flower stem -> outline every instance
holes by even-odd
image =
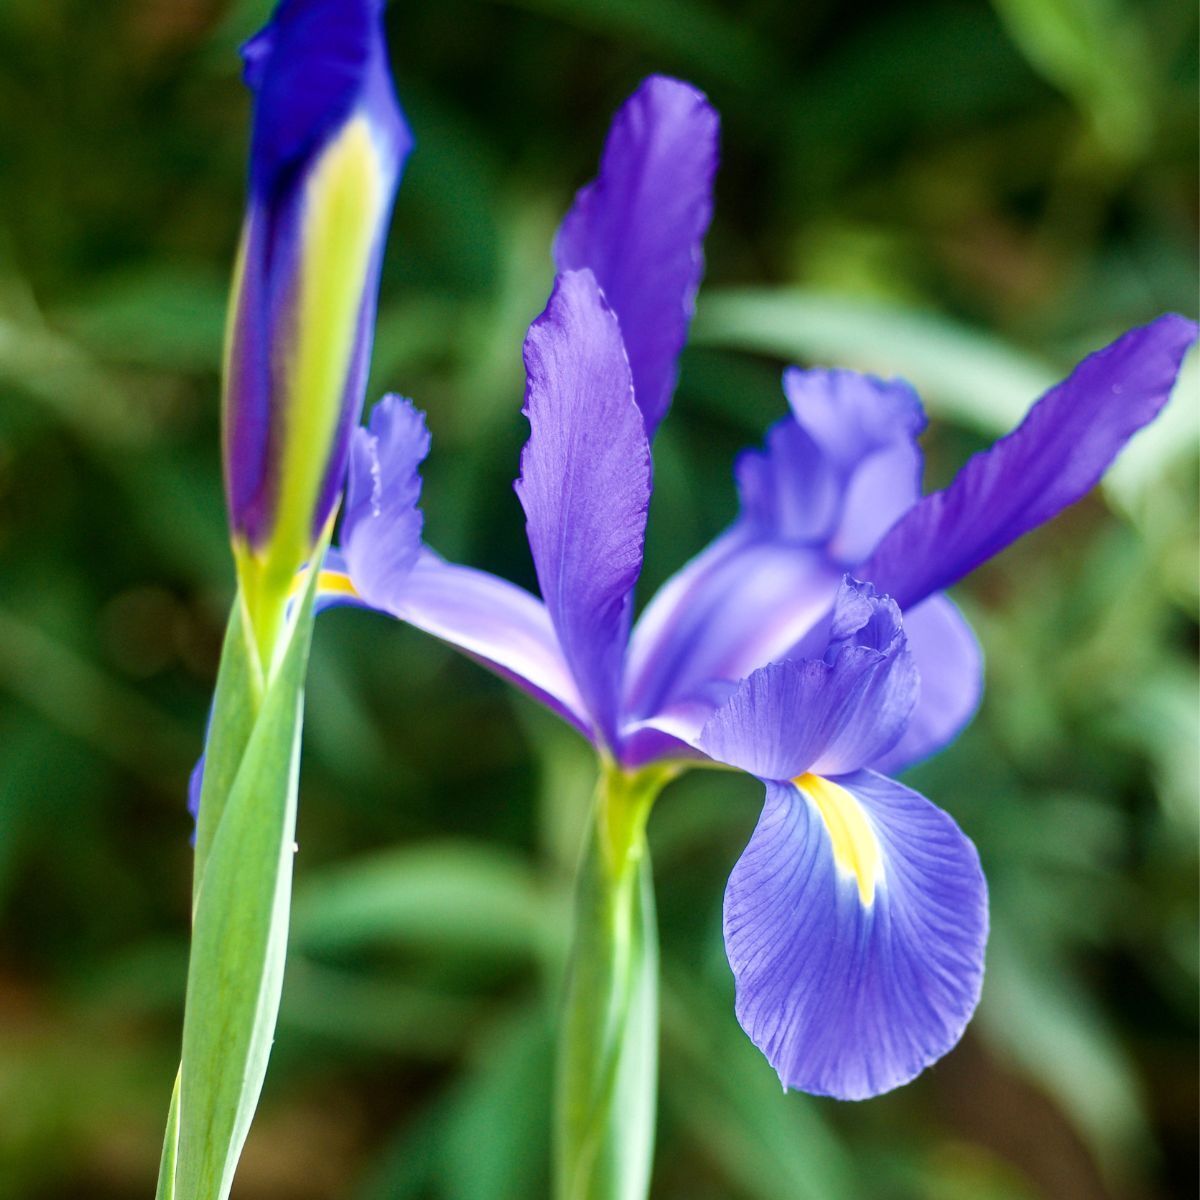
[[[652,803],[675,770],[656,768],[630,774],[606,762],[598,782],[578,883],[575,932],[560,1039],[556,1105],[556,1195],[559,1200],[645,1200],[651,1174],[656,1102],[658,1015],[658,951],[653,889],[645,826]]]

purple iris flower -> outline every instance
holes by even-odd
[[[945,746],[973,715],[981,690],[981,651],[945,588],[1089,491],[1127,439],[1164,405],[1197,326],[1166,315],[1090,356],[1035,405],[1018,429],[969,461],[946,490],[921,496],[923,408],[909,385],[839,370],[789,370],[783,380],[790,411],[734,468],[742,507],[733,525],[665,585],[632,622],[652,480],[650,437],[667,409],[699,279],[718,151],[718,118],[703,96],[684,83],[649,78],[615,116],[597,180],[579,194],[558,235],[554,292],[525,339],[527,440],[517,485],[542,598],[490,574],[445,561],[420,542],[418,466],[430,445],[423,419],[409,402],[389,396],[354,435],[342,541],[323,571],[324,603],[351,602],[385,611],[454,645],[544,703],[591,739],[601,757],[632,771],[660,762],[720,765],[747,771],[764,782],[767,803],[725,891],[724,932],[740,1022],[789,1087],[852,1100],[879,1094],[909,1080],[956,1044],[980,996],[988,924],[986,886],[975,849],[948,815],[889,775]]]
[[[226,489],[231,528],[237,543],[263,558],[281,541],[275,573],[287,579],[307,555],[324,526],[342,488],[350,431],[358,423],[366,381],[382,251],[396,185],[412,140],[394,94],[382,31],[382,0],[281,0],[267,26],[243,47],[244,78],[255,96],[248,201],[234,282],[227,339],[223,410]]]

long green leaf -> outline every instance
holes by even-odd
[[[155,1200],[174,1200],[178,1144],[180,1076],[178,1072],[173,1086],[155,1196]]]
[[[261,674],[244,621],[240,594],[232,607],[223,646],[206,743],[204,771],[196,831],[193,901],[197,899],[213,840],[220,825],[229,794],[243,761],[262,699]]]
[[[280,1000],[289,916],[303,691],[313,617],[314,573],[280,667],[270,684],[212,840],[196,900],[183,1036],[177,1200],[226,1200],[265,1075]]]
[[[549,1163],[543,1134],[550,1116],[553,1034],[548,1016],[539,1000],[507,1017],[487,1032],[460,1082],[448,1097],[438,1164],[444,1195],[479,1200],[503,1200],[546,1195]]]
[[[1151,1138],[1135,1072],[1113,1030],[1090,997],[1055,961],[1042,961],[1000,922],[994,925],[989,952],[989,976],[979,1014],[980,1030],[1059,1102],[1083,1133],[1103,1166],[1116,1180],[1151,1152]]]

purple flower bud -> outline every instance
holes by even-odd
[[[366,381],[382,250],[395,189],[412,140],[395,96],[387,62],[379,0],[281,0],[269,24],[243,47],[245,81],[254,93],[254,118],[249,173],[249,199],[235,274],[227,332],[223,408],[225,475],[230,522],[244,587],[251,592],[279,593],[310,553],[341,492],[351,430],[358,420]]]

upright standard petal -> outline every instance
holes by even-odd
[[[940,594],[927,599],[903,615],[905,636],[920,677],[920,694],[902,737],[892,748],[868,765],[884,774],[896,774],[934,754],[952,742],[976,713],[983,691],[983,654],[974,632],[950,597]]]
[[[839,594],[832,639],[825,658],[773,663],[752,673],[705,723],[696,745],[714,759],[767,779],[786,779],[811,771],[826,775],[858,770],[887,752],[901,736],[917,699],[919,681],[911,655],[907,650],[896,605],[867,586],[847,580]]]
[[[977,1003],[981,989],[988,924],[986,885],[975,849],[949,816],[916,793],[874,772],[863,771],[831,779],[808,774],[793,780],[768,781],[764,813],[729,879],[724,906],[724,941],[736,982],[736,1011],[740,1023],[778,1073],[785,1087],[845,1099],[865,1099],[906,1083],[957,1043]]]
[[[636,406],[620,329],[589,270],[559,275],[545,312],[531,325],[524,348],[527,383],[525,409],[532,430],[521,457],[521,476],[515,487],[526,514],[528,537],[541,590],[560,644],[598,736],[611,746],[616,745],[620,682],[634,586],[641,568],[645,526],[651,487],[650,451],[641,414]]]
[[[418,506],[421,488],[420,465],[429,451],[430,439],[423,415],[410,401],[391,394],[373,408],[368,426],[353,431],[341,545],[349,573],[359,594],[372,607],[384,607],[400,593],[421,552],[422,515]]]
[[[648,77],[616,114],[608,136],[598,177],[578,193],[556,239],[555,256],[559,271],[590,269],[618,318],[631,366],[635,396],[650,438],[668,409],[677,379],[677,359],[684,345],[703,268],[702,243],[712,215],[712,187],[718,160],[719,118],[702,93],[687,84],[660,76]]]
[[[831,560],[847,567],[861,560],[876,544],[881,536],[919,497],[923,462],[916,440],[927,424],[923,408],[915,391],[902,379],[885,380],[844,369],[790,369],[784,374],[784,389],[797,427],[804,432],[817,452],[813,467],[832,498],[826,526],[819,535]],[[796,487],[804,468],[803,461],[776,460],[777,496]],[[744,496],[747,484],[744,465],[739,478]]]
[[[859,560],[918,496],[921,458],[916,439],[926,423],[918,398],[907,384],[839,370],[792,370],[785,373],[784,386],[793,413],[770,429],[764,449],[743,452],[734,467],[742,507],[736,524],[676,575],[652,599],[634,629],[629,660],[628,702],[634,715],[646,720],[690,697],[714,679],[738,680],[787,654],[830,609],[846,566]]]
[[[968,461],[948,489],[925,497],[894,525],[855,575],[874,581],[905,609],[944,589],[1027,532],[1046,521],[1090,491],[1128,438],[1157,415],[1173,388],[1182,360],[1198,336],[1195,322],[1169,314],[1130,332],[1084,360],[1065,381],[1046,393],[1015,431]]]
[[[411,144],[389,77],[378,0],[282,0],[267,28],[246,46],[246,77],[255,94],[249,204],[238,258],[227,333],[223,413],[226,485],[231,525],[245,590],[284,591],[321,531],[342,487],[350,431],[357,421],[365,385],[383,240],[399,173]]]

